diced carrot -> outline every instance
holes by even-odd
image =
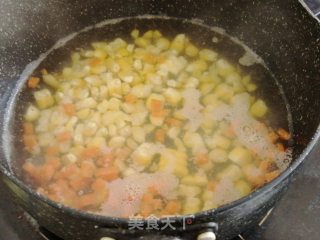
[[[163,110],[164,108],[164,102],[160,100],[155,99],[151,99],[150,104],[150,110],[153,112],[159,112]]]
[[[93,177],[94,173],[96,169],[95,165],[92,162],[88,161],[83,161],[81,164],[80,171],[82,176],[86,178],[90,178]]]
[[[151,206],[147,204],[143,204],[140,208],[141,208],[140,212],[141,216],[146,217],[150,216],[150,215],[152,212],[152,206]]]
[[[208,190],[213,192],[213,190],[214,192],[217,186],[217,182],[213,180],[212,180],[208,182],[207,187]]]
[[[96,202],[95,204],[98,206],[104,202],[105,202],[106,198],[107,199],[109,192],[107,188],[105,187],[103,188],[102,188],[98,190],[94,191],[94,194]]]
[[[44,185],[51,180],[54,175],[55,171],[54,167],[51,165],[46,164],[44,165],[40,168],[40,177],[41,175],[40,181],[42,181],[38,184],[43,185]]]
[[[81,176],[75,176],[74,178],[69,181],[69,185],[76,191],[84,190],[84,189],[88,187],[90,182],[89,182],[88,178],[85,178]]]
[[[156,130],[155,135],[155,140],[161,143],[163,143],[165,140],[165,130],[161,129],[157,129],[159,130]]]
[[[208,163],[209,161],[209,159],[208,154],[200,154],[196,156],[195,159],[195,163],[198,165],[203,165]]]
[[[40,79],[41,78],[35,77],[31,77],[30,79],[29,77],[27,84],[29,88],[33,88],[33,89],[37,87],[39,85]]]
[[[281,128],[280,129],[279,128],[277,132],[279,136],[279,137],[284,140],[289,140],[291,138],[290,133],[285,130]]]
[[[103,179],[99,178],[97,179],[92,183],[91,188],[94,191],[99,191],[101,189],[106,188],[106,181]]]
[[[269,173],[266,174],[265,177],[266,182],[270,182],[279,176],[280,173],[279,170],[274,170],[276,171],[273,171]]]
[[[65,142],[71,139],[72,136],[70,132],[68,131],[63,132],[58,134],[57,135],[56,137],[59,142]]]
[[[165,209],[169,214],[174,214],[178,213],[181,209],[181,204],[179,202],[175,201],[169,201],[166,206]]]
[[[23,135],[23,139],[24,143],[25,146],[28,151],[33,151],[34,149],[37,145],[38,144],[37,141],[36,135],[31,135],[31,134],[29,135]]]
[[[32,123],[28,122],[24,122],[23,125],[24,134],[27,135],[34,134],[34,127]]]
[[[58,158],[51,158],[47,160],[46,163],[46,164],[51,166],[56,170],[58,170],[60,168],[61,164],[61,160]]]
[[[57,146],[50,146],[46,148],[46,156],[56,156],[58,155],[60,150],[59,149]]]
[[[267,172],[271,171],[274,166],[274,162],[270,160],[264,160],[260,163],[259,167],[263,172]]]
[[[275,143],[279,138],[279,137],[275,132],[271,131],[269,134],[269,136],[272,142]]]
[[[93,146],[92,147],[88,147],[83,150],[82,152],[82,156],[86,159],[98,157],[101,153],[101,152],[100,148]]]
[[[148,192],[149,192],[154,195],[159,194],[159,192],[157,188],[157,186],[156,188],[153,184],[152,186],[148,187]]]
[[[151,204],[152,203],[154,199],[154,195],[152,193],[148,192],[144,194],[142,198],[142,200],[143,202]]]
[[[38,174],[38,169],[33,163],[29,162],[25,162],[22,167],[25,172],[32,177]]]
[[[126,103],[128,103],[132,104],[136,102],[137,101],[137,97],[136,96],[132,94],[127,94],[129,95],[124,96],[124,99]]]
[[[152,205],[154,209],[155,210],[159,210],[163,209],[163,201],[160,199],[154,199],[152,203]]]
[[[60,172],[61,174],[61,178],[67,178],[71,179],[74,176],[79,174],[80,170],[75,164],[70,164],[62,168]]]
[[[68,182],[66,180],[60,179],[56,181],[48,186],[48,191],[52,193],[58,194],[60,195],[69,190]]]
[[[94,206],[96,201],[95,199],[95,195],[92,193],[88,194],[87,194],[80,197],[79,202],[79,207],[80,209],[87,208],[91,206]]]
[[[102,63],[102,60],[98,58],[95,58],[91,60],[90,61],[89,63],[91,67],[94,67]]]
[[[96,174],[96,176],[103,179],[107,181],[111,181],[117,179],[119,176],[119,171],[117,167],[113,166],[108,166],[110,167],[101,168],[97,169]]]
[[[75,115],[76,111],[75,105],[71,103],[66,103],[64,104],[63,105],[64,113],[70,116],[71,116]]]
[[[276,144],[276,145],[279,151],[284,152],[285,150],[285,148],[283,144],[279,143]]]
[[[165,122],[170,126],[173,127],[180,127],[182,124],[183,123],[179,120],[174,118],[166,118]]]

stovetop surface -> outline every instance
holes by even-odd
[[[263,225],[254,229],[251,231],[242,235],[243,239],[250,240],[299,240],[303,239],[314,240],[318,240],[320,233],[320,146],[319,142],[294,179],[283,199],[279,202]],[[2,183],[0,183],[0,240],[43,240],[39,233],[31,226],[26,216],[21,209],[12,202],[9,195],[5,190]]]

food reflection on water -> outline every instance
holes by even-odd
[[[257,87],[249,75],[244,75],[238,67],[231,64],[211,49],[199,49],[183,33],[170,40],[157,31],[149,31],[140,36],[138,30],[133,30],[131,34],[133,43],[128,43],[119,38],[109,42],[94,42],[91,49],[81,50],[72,54],[70,63],[59,72],[49,73],[42,69],[42,77],[32,76],[27,83],[28,90],[33,91],[34,101],[30,102],[24,116],[23,142],[29,155],[23,166],[26,178],[39,192],[53,200],[71,207],[110,216],[127,217],[140,214],[145,217],[153,214],[159,216],[164,215],[189,214],[218,207],[247,195],[251,192],[277,177],[290,163],[290,150],[286,147],[291,135],[284,129],[273,129],[266,124],[270,111],[263,100],[256,97],[255,92]]]

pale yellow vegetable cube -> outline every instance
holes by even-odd
[[[261,118],[261,117],[265,116],[266,112],[267,114],[268,108],[264,101],[260,99],[259,99],[251,106],[250,110],[251,114],[255,117]]]
[[[159,38],[156,42],[156,47],[162,50],[167,50],[170,46],[170,41],[167,39],[163,37]]]
[[[217,175],[218,179],[224,179],[222,178],[231,179],[232,181],[236,181],[242,178],[243,177],[243,173],[240,167],[234,164],[231,164],[223,170]]]
[[[181,181],[182,183],[187,185],[198,186],[202,187],[207,185],[208,180],[206,174],[204,173],[201,174],[191,175],[183,177]]]
[[[25,113],[24,117],[26,121],[30,121],[30,122],[34,121],[38,119],[40,115],[40,111],[33,105],[30,105],[27,109],[26,113]]]
[[[192,214],[197,212],[200,211],[201,207],[201,200],[198,198],[188,197],[190,198],[187,198],[183,206],[183,214]]]
[[[233,96],[234,94],[234,89],[230,86],[224,83],[223,83],[219,85],[218,85],[215,90],[215,93],[217,97],[225,101],[229,102]]]
[[[186,55],[190,57],[194,57],[197,56],[199,51],[197,47],[190,43],[188,43],[185,50]]]
[[[208,61],[213,62],[213,61],[217,60],[218,56],[218,54],[212,50],[208,49],[204,49],[200,51],[199,54],[200,58],[206,61]]]
[[[219,75],[223,77],[225,77],[231,73],[234,72],[234,68],[230,63],[223,59],[219,59],[216,63],[217,70]]]
[[[216,148],[212,150],[209,154],[209,159],[214,162],[217,163],[224,163],[228,161],[228,157],[227,153],[224,149],[218,148]]]
[[[185,46],[186,38],[185,34],[178,34],[171,43],[171,49],[175,50],[176,51],[178,52],[176,53],[180,53],[184,50]]]
[[[178,91],[172,88],[167,88],[164,93],[164,95],[167,101],[173,105],[175,106],[179,104],[179,103],[182,99],[181,93]]]
[[[150,151],[150,150],[152,147],[150,143],[143,143],[133,152],[131,156],[133,161],[137,164],[140,165],[145,166],[149,165],[153,157],[153,155]]]
[[[228,157],[230,160],[238,165],[243,166],[249,164],[252,160],[252,155],[248,150],[243,147],[236,147],[229,153]]]
[[[60,85],[59,81],[52,75],[50,74],[45,74],[44,76],[43,74],[43,78],[42,76],[44,82],[49,86],[55,89],[58,89]]]
[[[132,135],[134,140],[139,143],[145,142],[146,134],[145,130],[141,127],[137,126],[133,126],[132,129]]]
[[[138,29],[134,29],[131,33],[132,38],[136,39],[137,38],[139,37],[139,30]]]
[[[209,147],[213,149],[218,147],[219,148],[225,149],[225,150],[229,148],[231,144],[231,140],[221,135],[217,134],[213,136],[212,137],[206,138],[206,142]]]
[[[240,180],[235,183],[235,187],[241,195],[241,196],[245,196],[251,193],[253,189],[250,184],[246,181],[242,180]]]
[[[109,146],[109,147],[113,148],[117,148],[122,147],[125,143],[126,139],[124,137],[120,136],[116,136],[112,138],[111,138],[108,144]]]
[[[201,193],[201,188],[196,186],[192,186],[188,185],[180,184],[178,190],[178,194],[185,197],[195,197]]]
[[[55,102],[53,97],[51,93],[48,89],[44,89],[34,92],[34,97],[36,101],[37,105],[40,109],[45,109],[51,107]]]

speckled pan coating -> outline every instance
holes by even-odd
[[[228,0],[219,1],[157,0],[142,1],[108,0],[76,1],[61,0],[43,1],[27,0],[23,1],[3,0],[0,5],[0,124],[2,124],[8,98],[21,73],[28,63],[38,58],[40,54],[46,51],[59,39],[71,33],[107,19],[148,14],[201,19],[205,24],[225,28],[227,33],[238,38],[255,51],[266,63],[283,87],[291,108],[293,118],[297,155],[301,154],[293,165],[283,176],[246,199],[216,211],[211,211],[196,216],[196,223],[215,221],[219,223],[219,239],[228,239],[256,223],[278,200],[287,186],[292,170],[296,170],[319,136],[318,128],[320,120],[320,26],[303,8],[297,0],[266,0],[262,1]],[[118,226],[126,227],[128,222],[115,219],[97,217],[60,207],[35,195],[5,170],[6,162],[1,149],[1,168],[3,179],[12,191],[17,201],[23,206],[46,227],[67,239],[99,239],[103,236],[113,236],[119,239],[133,239],[133,236],[123,235]],[[191,239],[199,232],[193,231],[184,233],[172,232],[160,232],[169,235],[175,234],[184,235],[184,239]],[[106,227],[97,229],[93,226]]]

